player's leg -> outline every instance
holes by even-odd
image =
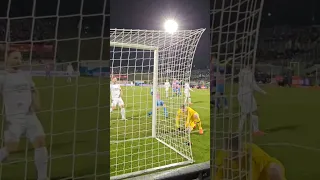
[[[46,71],[46,78],[47,80],[50,76],[50,72],[48,71]]]
[[[199,114],[197,114],[197,113],[193,115],[192,120],[195,124],[196,125],[198,126],[199,130],[199,134],[203,134],[203,130],[202,125]]]
[[[189,93],[185,92],[185,98],[184,103],[187,104],[188,102]]]
[[[253,95],[252,94],[251,101],[251,115],[250,113],[253,129],[254,135],[259,136],[266,134],[262,131],[260,131],[259,126],[259,122],[258,111],[256,101]]]
[[[250,101],[251,95],[249,93],[245,94],[239,93],[238,96],[238,100],[240,108],[241,113],[240,114],[239,126],[239,130],[241,133],[245,124],[245,121],[248,119],[251,112],[250,113],[251,108],[250,110],[251,103]]]
[[[239,125],[239,131],[242,131],[246,120],[247,120],[251,118],[252,125],[251,123],[253,129],[254,135],[259,136],[266,134],[260,130],[259,127],[259,119],[257,111],[257,105],[254,97],[252,93],[246,93],[246,94],[238,96],[239,104],[241,108],[241,115]]]
[[[167,119],[168,117],[168,113],[167,109],[166,104],[163,103],[162,106],[164,111],[164,115]]]
[[[168,91],[170,90],[167,88],[166,87],[165,92],[166,97],[167,99],[169,95]]]
[[[114,110],[115,110],[117,105],[117,101],[114,99],[112,99],[111,108],[110,109],[110,113]]]
[[[20,137],[24,129],[24,125],[23,123],[19,123],[19,121],[14,121],[10,120],[5,122],[6,124],[6,128],[7,128],[4,132],[4,137],[5,145],[0,150],[0,162],[2,162],[8,157],[10,153],[17,151],[19,145]]]
[[[34,149],[34,158],[35,164],[37,171],[38,176],[38,180],[46,180],[47,178],[47,174],[48,154],[45,139],[45,134],[43,130],[43,128],[40,122],[35,114],[32,114],[27,116],[27,123],[28,121],[26,134],[30,141],[33,145]]]
[[[187,94],[186,92],[186,104],[191,105],[192,104],[191,99],[191,95],[189,91]]]
[[[119,98],[118,100],[118,104],[121,110],[120,111],[122,118],[122,120],[126,120],[125,108],[124,103],[122,99],[123,98]]]
[[[253,130],[254,135],[259,136],[264,135],[265,133],[259,129],[259,119],[257,109],[255,112],[254,110],[251,114],[251,118]]]
[[[70,73],[68,76],[68,82],[70,83],[72,80]]]
[[[228,109],[228,103],[227,99],[224,95],[224,90],[220,93],[222,98],[222,99],[224,102],[224,108],[227,109]]]
[[[188,99],[188,104],[191,105],[192,103],[190,93]]]

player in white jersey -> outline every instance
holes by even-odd
[[[257,114],[257,105],[254,96],[253,91],[257,91],[263,94],[267,93],[259,87],[256,82],[255,79],[254,75],[250,67],[251,66],[246,67],[240,71],[239,76],[239,85],[238,98],[239,104],[241,108],[241,117],[239,127],[241,132],[242,130],[244,125],[244,121],[249,118],[251,117],[254,134],[255,135],[264,135],[264,132],[260,131],[259,128],[259,122]]]
[[[67,74],[68,78],[67,76],[67,82],[71,82],[72,78],[71,78],[74,71],[73,67],[71,63],[69,63],[67,67]]]
[[[112,79],[112,83],[110,84],[111,100],[112,100],[111,104],[110,113],[114,110],[115,110],[118,105],[121,109],[121,112],[122,120],[126,120],[125,113],[124,100],[123,102],[121,95],[122,97],[122,91],[120,85],[121,84],[117,84],[117,78],[113,77]]]
[[[193,91],[189,84],[189,83],[186,82],[184,86],[185,100],[185,104],[190,104],[188,105],[193,104],[191,102],[191,98],[190,91]]]
[[[18,67],[22,64],[21,61],[22,57],[20,52],[16,51],[8,52],[8,56],[6,60],[6,70],[0,77],[1,92],[5,109],[5,118],[6,128],[4,132],[4,140],[5,144],[3,148],[0,149],[0,161],[3,162],[9,155],[11,153],[18,150],[19,143],[20,139],[23,134],[29,139],[35,149],[34,154],[34,160],[38,176],[38,180],[43,180],[47,179],[47,162],[48,158],[47,149],[45,143],[45,134],[42,126],[36,115],[36,111],[38,111],[40,107],[39,98],[38,93],[33,82],[32,78],[29,73],[22,72]]]
[[[167,79],[164,85],[165,86],[165,90],[166,98],[170,97],[169,96],[169,89],[171,86],[169,81]]]

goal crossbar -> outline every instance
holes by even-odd
[[[134,44],[124,43],[114,42],[110,42],[110,46],[121,48],[131,48],[145,50],[158,50],[158,47],[154,46],[151,46],[139,44]]]

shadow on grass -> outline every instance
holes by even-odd
[[[193,104],[200,103],[204,103],[206,101],[196,101],[192,102]]]
[[[265,132],[270,133],[278,132],[283,131],[293,131],[303,126],[300,124],[296,124],[298,125],[294,125],[280,126],[266,129]]]
[[[63,142],[61,143],[54,143],[53,145],[54,149],[62,149],[66,146],[69,146],[70,144],[70,142]],[[17,154],[24,153],[25,151],[25,149],[19,149],[19,150],[12,153],[13,154]],[[30,147],[26,150],[29,152],[30,151],[34,151],[34,148],[32,146],[28,146]],[[77,143],[77,144],[80,143],[86,143],[89,141],[82,141],[78,140]],[[47,147],[50,147],[50,144],[47,144]]]

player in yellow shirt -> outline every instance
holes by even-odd
[[[252,169],[252,180],[286,180],[285,175],[285,169],[281,162],[274,158],[269,155],[259,147],[255,144],[251,143],[240,145],[238,136],[226,141],[226,143],[232,153],[225,151],[220,151],[217,155],[215,165],[215,180],[230,179],[241,175],[243,180],[247,179],[244,172],[249,171],[249,166],[248,164],[249,154],[251,150],[252,159],[251,161]],[[243,171],[243,173],[239,174],[239,170]],[[245,151],[239,151],[239,149],[243,149]]]
[[[188,107],[184,105],[183,104],[179,110],[178,110],[176,118],[176,127],[179,128],[180,128],[180,122],[181,120],[185,121],[185,127],[187,131],[189,133],[198,126],[199,130],[199,134],[203,134],[203,131],[199,114],[194,110],[190,107]]]

